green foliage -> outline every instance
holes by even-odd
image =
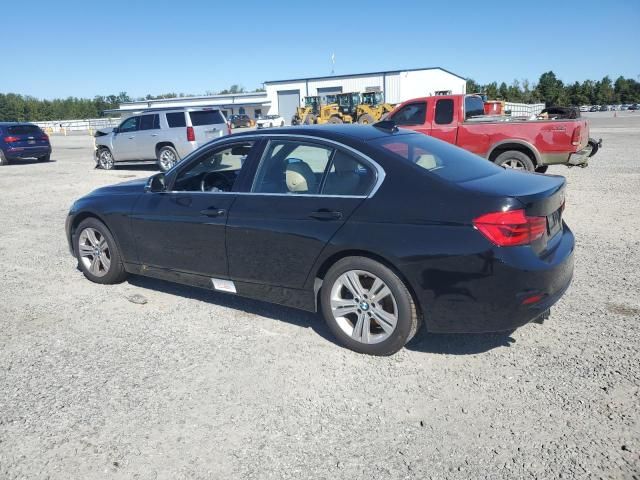
[[[587,80],[567,85],[557,78],[553,71],[549,71],[542,74],[537,84],[531,86],[528,80],[519,81],[515,79],[509,87],[503,82],[498,86],[497,81],[484,85],[479,84],[472,79],[467,79],[467,93],[486,93],[489,99],[497,99],[512,102],[532,103],[543,102],[548,106],[555,105],[594,105],[628,103],[640,103],[640,82],[620,76],[613,82],[607,75],[600,81]]]

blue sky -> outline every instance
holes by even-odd
[[[544,71],[553,70],[564,82],[622,75],[640,80],[640,0],[580,1],[447,1],[431,2],[427,0],[363,1],[227,1],[197,0],[140,2],[135,0],[55,1],[30,0],[24,9],[15,1],[3,8],[1,34],[0,92],[14,92],[45,98],[73,96],[88,97],[125,91],[134,97],[169,92],[201,93],[218,90],[237,83],[250,90],[261,86],[262,81],[330,74],[332,52],[336,55],[335,74],[439,66],[482,83],[528,79],[535,82]]]

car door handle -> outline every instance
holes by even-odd
[[[134,139],[135,137],[136,136],[132,136],[128,137],[128,139]]]
[[[157,134],[151,134],[152,137],[156,137],[159,135]]]
[[[312,212],[309,216],[312,218],[320,220],[338,220],[342,218],[342,212],[337,211],[321,210]]]
[[[200,211],[201,214],[207,216],[212,217],[216,217],[223,216],[226,214],[226,210],[222,209],[214,208],[207,208],[209,209],[204,209]]]

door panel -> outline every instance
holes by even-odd
[[[122,122],[117,133],[112,138],[113,151],[112,153],[116,161],[140,160],[137,143],[139,131],[138,130],[140,117],[131,117]]]
[[[229,210],[235,199],[235,194],[221,193],[179,192],[153,193],[147,192],[141,196],[136,204],[132,217],[132,227],[137,246],[139,262],[145,265],[153,266],[214,277],[226,277],[227,271],[225,240],[225,226]]]
[[[308,274],[317,257],[327,243],[362,201],[363,198],[328,197],[295,195],[268,195],[253,194],[238,196],[230,211],[227,226],[227,250],[229,265],[229,277],[234,280],[269,284],[293,288],[302,288]]]

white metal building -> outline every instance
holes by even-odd
[[[270,81],[264,82],[265,92],[260,92],[151,100],[138,101],[121,104],[119,109],[108,113],[119,113],[126,116],[151,108],[162,108],[204,106],[218,107],[228,116],[232,114],[246,114],[253,118],[269,114],[280,114],[289,125],[297,107],[303,105],[305,96],[324,96],[329,94],[353,92],[378,91],[383,93],[386,102],[399,103],[417,97],[433,95],[439,92],[458,94],[466,94],[466,80],[462,77],[439,67],[430,68],[399,70],[357,74]]]
[[[431,68],[389,71],[357,74],[270,81],[264,82],[266,97],[270,105],[269,114],[280,114],[286,121],[290,121],[297,107],[303,105],[305,96],[322,96],[335,93],[350,92],[381,91],[387,103],[399,103],[413,98],[433,95],[437,92],[449,92],[455,94],[466,94],[466,79],[439,67]]]

